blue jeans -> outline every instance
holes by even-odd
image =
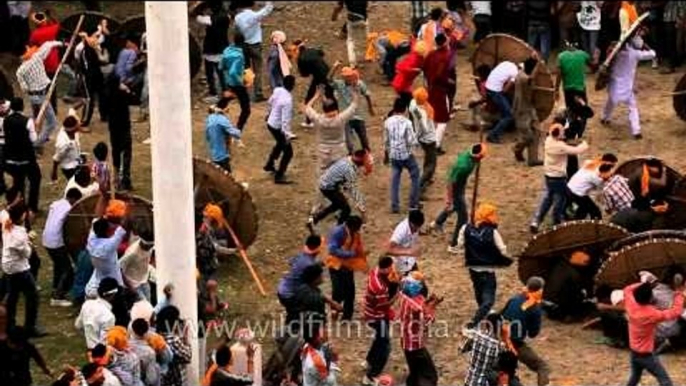
[[[643,371],[646,370],[657,379],[660,386],[670,386],[673,384],[668,374],[655,354],[638,354],[632,351],[630,356],[631,372],[630,378],[626,386],[635,386],[639,384]]]
[[[478,308],[471,322],[471,326],[476,326],[479,322],[487,316],[495,302],[497,284],[496,280],[496,276],[494,272],[479,272],[469,269],[469,273],[473,288]]]
[[[54,111],[50,103],[48,103],[45,111],[41,129],[40,127],[35,129],[40,130],[37,140],[35,143],[36,146],[42,146],[47,142],[48,142],[52,133],[58,127],[58,122]],[[34,120],[38,115],[41,107],[45,99],[45,93],[41,94],[35,95],[29,95],[30,102],[32,106]]]
[[[461,228],[466,223],[468,218],[467,207],[465,197],[466,181],[462,183],[454,183],[452,187],[452,196],[453,206],[452,211],[444,210],[439,214],[435,221],[437,225],[442,227],[451,213],[455,212],[458,216],[452,236],[450,245],[454,247],[457,243],[457,239]]]
[[[410,175],[411,180],[410,201],[409,206],[411,209],[415,209],[419,208],[420,176],[420,169],[413,155],[410,155],[410,157],[404,160],[391,160],[392,173],[391,190],[391,209],[395,211],[399,210],[399,194],[401,173],[403,169],[407,169]]]
[[[546,60],[549,58],[551,42],[551,33],[550,24],[546,23],[530,23],[528,27],[528,33],[527,40],[528,44],[541,53],[541,56]]]
[[[390,325],[388,320],[377,320],[369,323],[369,327],[373,329],[375,333],[373,342],[367,354],[366,359],[368,365],[367,376],[370,378],[375,378],[381,374],[389,358],[391,350],[390,333]]]
[[[553,211],[553,224],[557,225],[563,221],[567,197],[567,182],[565,177],[555,177],[555,178],[546,176],[545,178],[546,190],[539,207],[536,213],[534,221],[537,225],[541,223],[553,204],[555,204]]]
[[[499,138],[507,127],[511,125],[513,121],[512,110],[510,102],[507,98],[504,93],[487,90],[487,98],[497,107],[501,117],[500,119],[488,135],[488,139],[499,139]]]

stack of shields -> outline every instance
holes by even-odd
[[[686,269],[686,233],[675,231],[652,231],[631,236],[612,247],[608,254],[608,258],[604,261],[595,278],[596,286],[608,286],[614,289],[620,289],[639,280],[638,272],[643,271],[648,271],[661,278],[670,267],[679,266]]]
[[[592,262],[587,273],[590,279],[594,276],[597,269],[605,258],[605,250],[620,239],[627,237],[629,234],[624,228],[597,220],[580,220],[567,222],[553,227],[534,236],[529,242],[521,253],[518,260],[518,274],[521,281],[525,282],[530,276],[538,276],[546,278],[560,259],[564,259],[573,252],[581,250],[589,254],[592,258]]]
[[[533,55],[536,51],[524,41],[508,34],[496,33],[488,36],[480,41],[471,58],[473,73],[476,77],[478,67],[482,65],[487,65],[492,69],[500,63],[504,61],[509,61],[518,65]],[[555,102],[554,82],[552,76],[545,63],[540,62],[537,71],[537,75],[533,81],[534,85],[533,90],[534,105],[536,108],[539,121],[543,121],[549,116],[553,109]]]
[[[659,197],[665,197],[669,205],[669,209],[663,216],[663,221],[659,224],[668,229],[681,229],[686,228],[686,178],[677,171],[669,166],[663,161],[660,162],[664,165],[666,176],[662,179],[651,179],[650,184],[650,191]],[[649,159],[656,159],[656,157],[648,156],[642,156],[626,161],[617,167],[616,173],[625,177],[631,182],[641,178],[644,162]],[[638,197],[641,193],[638,189],[639,184],[631,184],[634,195]]]
[[[195,158],[193,162],[194,180],[195,209],[201,213],[207,203],[212,203],[220,206],[224,212],[224,216],[244,248],[248,248],[256,240],[258,232],[258,218],[257,211],[250,194],[244,186],[234,180],[228,172],[207,160]],[[96,215],[96,206],[100,196],[92,195],[81,199],[72,207],[63,228],[65,243],[70,252],[75,253],[84,248],[94,219]],[[139,196],[116,193],[114,197],[127,203],[128,210],[127,219],[130,223],[142,225],[153,231],[153,202]],[[228,248],[236,248],[230,239]]]

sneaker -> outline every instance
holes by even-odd
[[[524,153],[513,149],[514,154],[516,162],[521,162],[521,163],[525,162],[525,158],[523,154]]]
[[[270,173],[275,173],[276,171],[274,165],[268,164],[263,167],[263,169],[264,171]]]
[[[643,138],[642,134],[638,133],[640,134],[636,134],[632,137],[636,140],[641,140]]]
[[[657,57],[652,59],[652,69],[658,69],[659,67],[659,62]]]
[[[531,223],[529,227],[530,233],[535,235],[536,234],[538,233],[539,229],[539,225],[536,223]]]
[[[446,154],[446,152],[440,147],[439,146],[436,150],[436,152],[437,156],[441,156]]]
[[[429,226],[430,230],[439,234],[443,234],[444,232],[443,226],[435,222],[437,221],[432,221]]]
[[[378,380],[375,378],[370,378],[366,375],[365,375],[362,380],[361,384],[364,386],[378,386],[379,384]]]
[[[369,363],[365,360],[361,362],[360,363],[360,367],[365,370],[367,370],[369,367]]]
[[[447,251],[452,254],[457,254],[461,253],[462,250],[456,246],[448,246]]]
[[[284,176],[277,176],[279,177],[275,177],[274,180],[275,184],[288,185],[293,184],[293,181],[292,181],[288,179]]]
[[[50,306],[53,307],[70,307],[74,304],[70,301],[65,299],[51,299],[50,302]]]
[[[213,105],[219,102],[219,100],[220,100],[218,96],[208,96],[204,98],[203,101],[208,104]]]
[[[300,125],[301,127],[306,128],[313,128],[314,126],[314,125],[311,121],[310,123],[306,122],[302,122]]]

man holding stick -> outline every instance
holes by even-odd
[[[22,56],[23,63],[19,67],[16,72],[16,76],[22,90],[28,94],[32,106],[34,119],[38,118],[39,112],[47,96],[47,92],[50,85],[51,81],[46,72],[44,61],[50,53],[53,48],[65,45],[58,41],[50,41],[43,43],[40,47],[34,46],[28,47]],[[45,110],[43,123],[37,140],[34,145],[38,148],[42,148],[58,125],[57,119],[54,111],[51,105],[47,104]]]

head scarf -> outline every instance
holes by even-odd
[[[413,97],[417,104],[425,109],[427,113],[428,119],[433,120],[434,118],[434,110],[432,106],[428,102],[428,92],[425,87],[417,87],[413,92]]]
[[[272,44],[276,45],[278,50],[279,57],[279,61],[281,72],[284,77],[290,75],[292,66],[290,61],[289,56],[283,47],[283,43],[287,40],[286,34],[282,31],[278,30],[272,32],[271,36],[271,40]]]
[[[576,251],[571,254],[570,259],[570,263],[575,266],[587,266],[590,257],[586,252],[580,251]]]
[[[533,292],[529,291],[527,287],[524,287],[523,292],[526,298],[525,302],[521,306],[521,310],[525,311],[532,307],[542,303],[543,297],[543,288]]]
[[[107,206],[105,213],[105,219],[119,218],[120,219],[125,217],[127,209],[126,203],[124,201],[113,199],[115,200],[110,200]]]
[[[493,225],[497,225],[498,221],[496,210],[496,208],[493,204],[484,203],[479,205],[475,213],[475,224],[478,228],[482,224],[487,223]]]
[[[31,45],[33,46],[27,46],[26,51],[21,57],[21,58],[23,61],[27,61],[32,58],[33,55],[38,51],[40,47],[36,45]]]
[[[210,203],[204,207],[203,215],[211,219],[217,223],[222,227],[228,229],[228,225],[227,221],[224,216],[223,211],[220,206]]]
[[[157,333],[149,332],[146,337],[146,341],[151,348],[157,353],[159,353],[167,348],[167,344],[163,337]]]
[[[638,18],[638,14],[635,5],[630,4],[628,1],[622,1],[621,8],[623,10],[627,13],[629,24],[632,25]]]
[[[117,350],[121,351],[126,349],[129,347],[126,328],[119,326],[114,326],[108,330],[106,337],[107,344],[113,347]]]
[[[354,81],[352,82],[356,82],[360,79],[359,71],[356,70],[351,67],[346,66],[341,69],[341,75],[344,79]]]

